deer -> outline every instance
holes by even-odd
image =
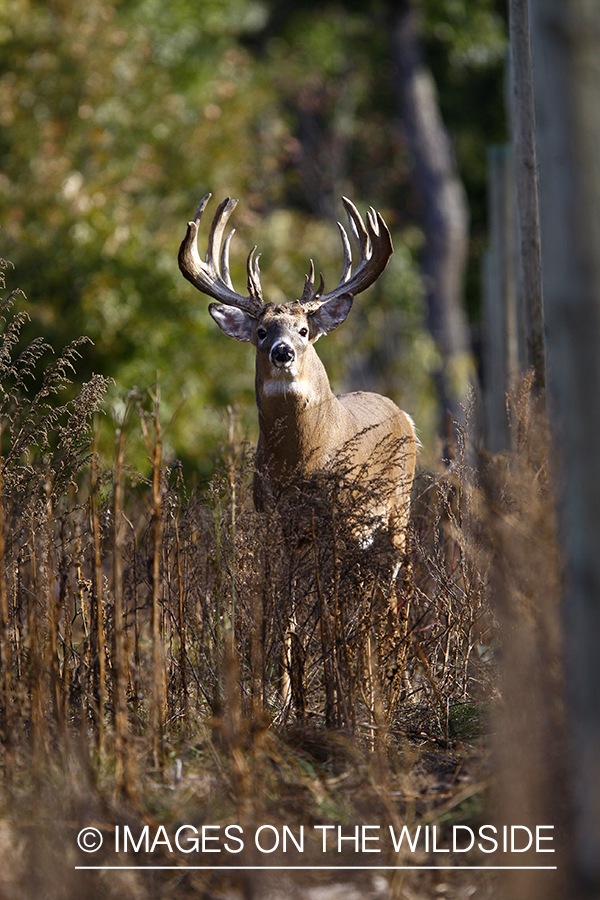
[[[364,222],[354,204],[347,197],[342,198],[351,233],[359,251],[360,259],[352,274],[352,251],[346,228],[338,221],[344,256],[343,271],[337,287],[325,293],[323,274],[315,289],[315,268],[312,258],[300,298],[279,304],[264,301],[256,245],[247,257],[247,296],[235,292],[230,275],[229,250],[235,228],[222,241],[227,223],[238,201],[227,197],[218,206],[211,225],[205,259],[198,252],[198,235],[201,219],[212,195],[208,193],[200,202],[179,249],[178,262],[183,276],[197,289],[217,302],[209,303],[209,313],[225,335],[256,347],[255,390],[259,427],[253,483],[253,500],[258,513],[274,507],[290,487],[334,468],[342,457],[364,481],[389,485],[377,491],[366,529],[363,525],[356,537],[362,547],[369,547],[377,531],[385,530],[396,557],[391,578],[396,579],[405,551],[407,525],[418,444],[413,420],[388,398],[375,393],[359,391],[334,395],[324,366],[314,347],[319,338],[338,328],[348,316],[355,295],[365,291],[381,276],[393,252],[392,239],[383,217],[371,207]]]
[[[264,301],[256,245],[247,257],[247,295],[235,292],[229,269],[229,250],[235,228],[222,240],[229,219],[238,201],[227,197],[218,206],[211,224],[204,261],[197,250],[200,221],[212,195],[208,193],[200,202],[179,249],[178,260],[181,273],[197,289],[217,302],[209,303],[209,313],[225,335],[255,347],[255,395],[258,412],[259,434],[254,463],[253,500],[259,514],[283,507],[285,516],[295,513],[314,502],[315,495],[327,503],[327,491],[320,490],[324,480],[348,482],[342,487],[342,507],[348,515],[357,504],[369,507],[357,518],[352,537],[361,550],[370,547],[379,535],[383,535],[391,562],[388,574],[388,600],[395,617],[399,612],[392,590],[406,555],[406,533],[418,444],[413,419],[389,399],[376,393],[358,391],[334,395],[324,366],[314,347],[318,339],[341,326],[350,312],[355,296],[376,283],[394,251],[390,234],[383,217],[371,207],[364,222],[354,204],[345,197],[341,198],[360,257],[354,273],[350,240],[344,226],[338,222],[344,258],[341,280],[333,290],[326,292],[322,273],[315,289],[315,267],[312,259],[300,297],[281,304]],[[293,647],[299,646],[295,606],[292,598],[285,642],[286,661],[282,681],[285,709],[292,698],[298,712],[303,715],[303,675],[294,659]],[[299,546],[298,515],[292,515],[284,540],[290,553],[290,545]],[[316,541],[314,511],[312,507],[312,540]]]

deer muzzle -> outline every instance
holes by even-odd
[[[295,349],[290,345],[283,341],[279,341],[271,347],[270,357],[271,361],[276,367],[281,368],[289,367],[294,362],[296,355]]]

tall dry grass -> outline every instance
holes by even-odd
[[[81,344],[68,347],[35,383],[32,376],[46,349],[40,341],[18,351],[21,316],[11,314],[11,296],[2,306],[5,324],[0,343],[2,482],[0,486],[0,763],[2,770],[0,837],[3,855],[0,895],[9,898],[148,897],[292,896],[295,889],[314,890],[318,878],[340,878],[360,896],[421,897],[445,884],[445,896],[492,896],[493,882],[488,874],[397,874],[374,880],[370,873],[288,874],[182,869],[189,858],[158,845],[152,855],[133,854],[133,861],[175,866],[174,870],[77,870],[91,859],[77,849],[76,836],[82,827],[95,824],[106,836],[105,848],[92,858],[95,865],[116,864],[108,849],[117,825],[176,828],[180,824],[305,825],[360,822],[477,823],[493,808],[512,816],[494,797],[505,796],[506,764],[493,775],[487,733],[513,703],[520,679],[536,672],[535,704],[540,703],[549,655],[551,688],[558,707],[561,688],[554,619],[525,590],[532,580],[530,552],[510,528],[522,529],[544,557],[556,558],[550,519],[542,535],[536,530],[553,503],[545,481],[517,455],[468,467],[463,445],[449,472],[421,473],[415,486],[405,565],[396,585],[389,585],[390,551],[384,539],[361,551],[355,536],[369,524],[360,476],[348,461],[340,492],[340,474],[301,487],[303,501],[259,517],[251,503],[252,454],[236,441],[232,418],[216,474],[207,485],[191,489],[179,464],[163,458],[159,390],[129,397],[126,413],[116,429],[113,459],[99,458],[93,430],[107,382],[97,376],[66,404],[50,403],[62,388]],[[532,624],[537,649],[521,673],[509,651],[523,615]],[[128,469],[127,442],[138,432],[150,457],[147,475]],[[558,721],[538,707],[541,750]],[[498,658],[510,658],[517,687],[497,680]],[[266,861],[247,846],[235,862],[248,867]],[[404,859],[387,843],[377,861],[390,866]],[[302,862],[322,862],[320,847],[311,843]],[[516,747],[523,736],[516,726],[500,747]],[[212,865],[213,855],[195,854],[194,865]],[[555,598],[558,587],[552,579],[546,591]],[[268,862],[285,862],[277,853]]]

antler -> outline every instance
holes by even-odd
[[[355,272],[351,276],[352,260],[351,248],[347,233],[341,223],[337,223],[340,230],[344,253],[344,267],[341,279],[337,288],[323,295],[324,283],[321,274],[318,290],[314,290],[314,263],[310,260],[310,272],[305,278],[305,284],[300,303],[310,310],[315,310],[328,300],[344,295],[355,295],[363,291],[376,281],[385,268],[393,252],[393,247],[389,231],[382,216],[371,207],[367,212],[367,224],[366,228],[357,209],[349,199],[343,197],[342,202],[346,210],[352,235],[359,248],[360,260]]]
[[[216,211],[209,234],[207,251],[205,261],[200,258],[197,243],[199,225],[204,211],[212,195],[208,193],[199,204],[192,221],[188,223],[187,232],[180,246],[178,257],[179,266],[182,273],[196,288],[218,301],[227,305],[238,307],[251,315],[256,316],[264,305],[258,261],[259,257],[254,258],[256,246],[250,252],[247,262],[248,286],[249,296],[242,296],[234,291],[229,270],[229,248],[235,229],[229,232],[221,249],[223,233],[228,220],[238,201],[226,197],[220,204]]]

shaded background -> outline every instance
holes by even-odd
[[[216,333],[204,301],[178,274],[177,247],[199,199],[209,190],[215,195],[207,219],[225,194],[242,199],[231,221],[237,231],[232,250],[233,283],[243,288],[247,250],[258,243],[266,298],[276,302],[297,297],[311,256],[331,288],[341,273],[341,246],[334,222],[343,215],[339,196],[349,195],[363,212],[369,204],[381,210],[391,229],[396,251],[381,284],[358,301],[345,328],[319,346],[336,390],[368,388],[386,392],[413,415],[427,448],[440,432],[444,404],[456,416],[473,363],[465,360],[453,398],[439,379],[449,357],[478,348],[481,258],[485,242],[486,144],[504,139],[503,72],[506,42],[505,5],[487,0],[429,0],[417,6],[385,2],[289,3],[243,0],[133,0],[129,2],[30,2],[15,0],[0,10],[0,211],[2,254],[17,266],[9,285],[22,287],[33,335],[44,334],[56,349],[83,333],[94,341],[77,371],[83,379],[96,371],[114,377],[113,403],[134,386],[143,390],[160,378],[168,454],[206,475],[224,428],[221,410],[233,402],[241,409],[243,433],[254,439],[253,354]],[[436,204],[445,187],[425,168],[407,109],[399,32],[409,20],[408,39],[419,67],[436,78],[432,109],[446,125],[448,173],[468,196],[470,231],[467,236],[467,205],[460,209],[457,287],[454,298],[462,337],[450,347],[431,314],[430,295],[438,290],[424,246],[432,247],[431,230],[445,232]]]

